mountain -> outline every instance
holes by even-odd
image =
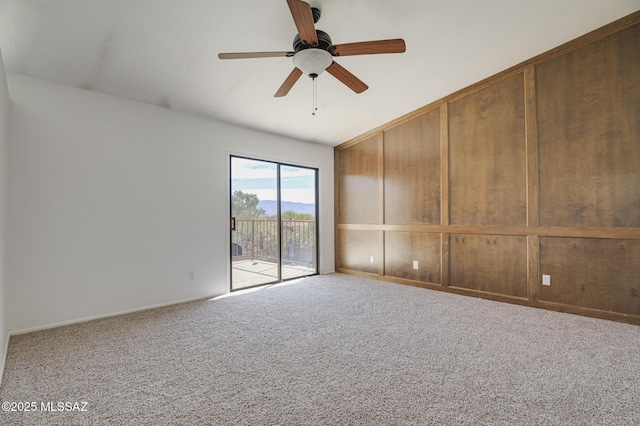
[[[290,210],[294,211],[298,213],[307,213],[315,216],[315,204],[302,203],[296,202],[282,202],[282,212]],[[271,216],[277,214],[277,202],[273,200],[260,200],[258,207],[265,210],[267,216]]]

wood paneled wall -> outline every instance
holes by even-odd
[[[339,271],[390,281],[550,309],[640,324],[640,11],[427,106],[336,147],[336,262]],[[542,285],[543,274],[550,276],[551,285]]]

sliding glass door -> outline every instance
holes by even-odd
[[[273,283],[317,273],[317,169],[296,166],[235,156],[231,156],[231,291],[235,290]]]

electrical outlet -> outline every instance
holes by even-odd
[[[189,270],[188,275],[188,279],[190,280],[194,280],[195,278],[195,271],[191,270]]]
[[[552,276],[543,274],[542,277],[542,285],[546,286],[550,286],[551,284],[551,277]]]
[[[375,263],[375,259],[374,256],[370,256],[370,263],[373,264]]]
[[[419,262],[417,260],[413,260],[413,268],[414,270],[418,270],[419,268]]]

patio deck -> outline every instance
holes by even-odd
[[[277,282],[278,278],[277,263],[258,260],[249,260],[240,260],[232,262],[232,269],[233,289],[235,290],[262,284],[272,283]],[[314,274],[317,273],[315,269],[303,266],[282,264],[282,279],[286,280]]]

